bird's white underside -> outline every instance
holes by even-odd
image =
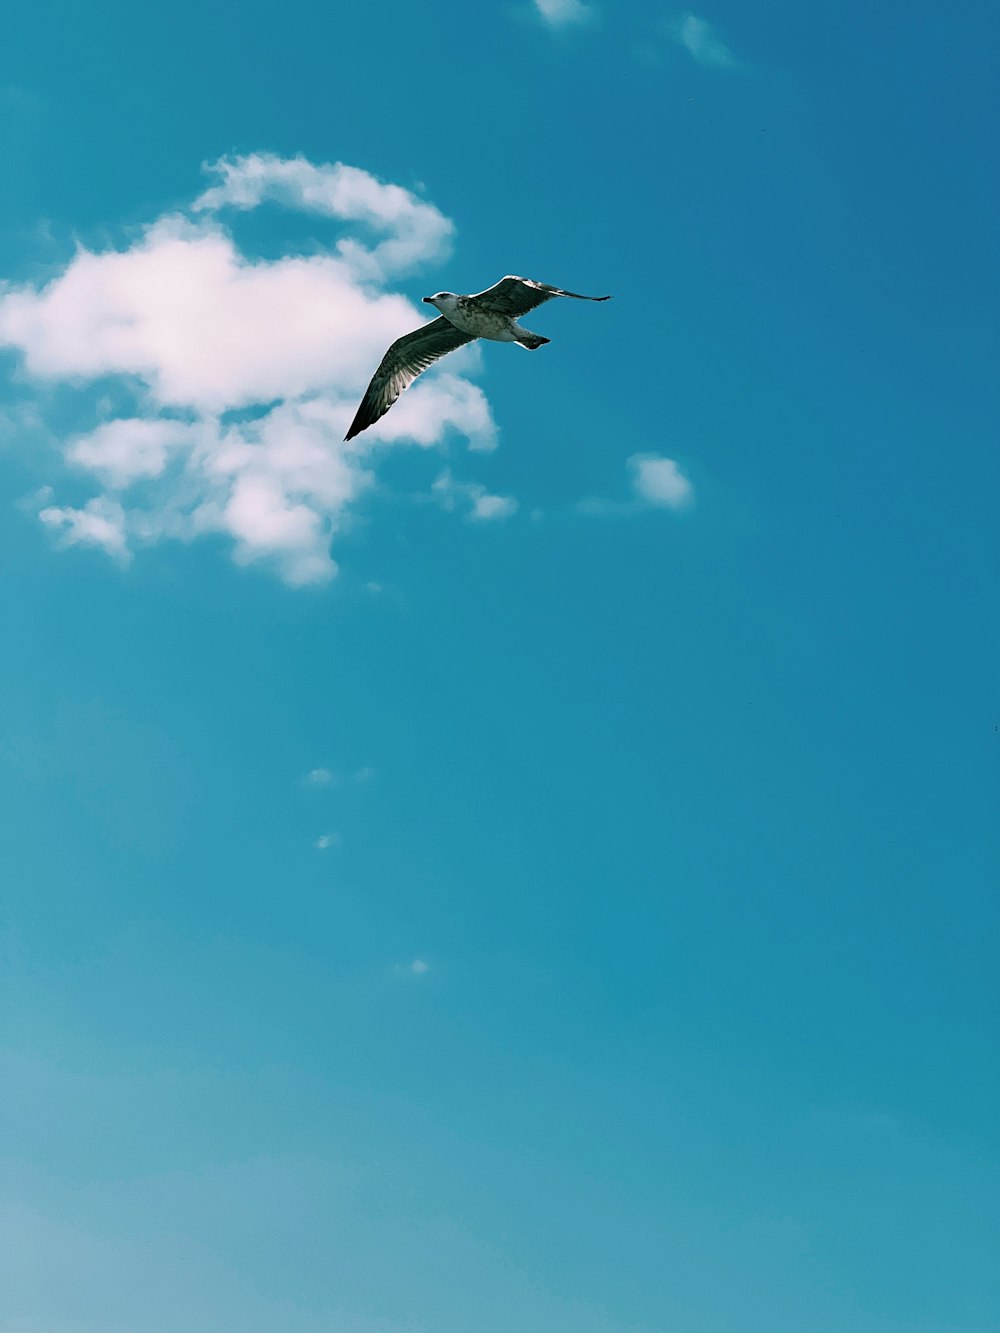
[[[448,321],[462,331],[473,336],[495,341],[512,342],[517,340],[518,325],[513,318],[499,313],[477,309],[461,296],[447,296],[431,302]]]

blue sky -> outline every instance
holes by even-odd
[[[717,4],[710,10],[553,0],[495,5],[329,5],[40,3],[8,16],[0,65],[0,497],[4,1003],[0,1031],[3,1333],[732,1333],[985,1333],[1000,1326],[996,1277],[996,640],[997,195],[988,142],[996,118],[994,6]],[[534,356],[494,344],[444,361],[347,450],[341,438],[383,347],[418,321],[426,292],[479,290],[509,271],[616,298],[603,306],[552,301],[525,321],[553,341]]]

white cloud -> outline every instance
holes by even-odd
[[[39,517],[43,524],[61,532],[64,545],[96,545],[126,564],[130,557],[125,536],[126,516],[120,504],[106,497],[96,497],[80,508],[49,506],[40,510]]]
[[[682,473],[677,463],[672,459],[654,454],[634,454],[628,460],[628,466],[632,473],[632,486],[638,497],[649,505],[677,509],[684,507],[693,501],[693,485]]]
[[[474,495],[473,506],[470,516],[474,519],[486,521],[505,518],[511,516],[518,509],[518,502],[512,497],[505,497],[484,492]]]
[[[694,502],[694,487],[674,460],[654,453],[643,453],[630,456],[627,461],[633,494],[633,499],[623,501],[590,496],[579,501],[576,507],[579,512],[595,517],[633,514],[651,508],[683,509]]]
[[[360,392],[389,341],[421,321],[411,304],[399,295],[371,291],[345,259],[319,255],[253,263],[242,256],[220,222],[168,216],[154,223],[125,251],[78,252],[62,275],[40,290],[30,286],[9,290],[0,300],[0,342],[21,349],[27,369],[38,377],[92,380],[109,375],[134,376],[146,386],[156,406],[213,413],[336,388]]]
[[[153,478],[161,476],[174,445],[183,445],[191,430],[189,424],[171,420],[118,419],[103,424],[88,435],[82,435],[70,441],[66,449],[66,456],[69,461],[94,471],[114,488],[123,488],[139,478]]]
[[[552,27],[560,27],[589,22],[594,18],[596,11],[592,5],[583,3],[582,0],[535,0],[536,9],[545,23]]]
[[[739,63],[731,51],[716,35],[712,26],[708,21],[689,13],[678,20],[670,24],[668,29],[671,36],[684,47],[699,64],[720,69],[736,69]]]
[[[132,411],[77,432],[63,447],[67,463],[91,475],[100,492],[79,507],[47,506],[41,521],[63,532],[64,542],[96,544],[122,560],[138,545],[219,533],[229,538],[237,563],[265,561],[292,585],[320,583],[337,573],[329,545],[360,497],[373,491],[379,450],[398,443],[439,444],[450,428],[464,435],[473,449],[495,448],[496,431],[485,395],[465,374],[477,364],[476,355],[458,353],[446,372],[420,381],[383,420],[348,445],[342,438],[372,371],[390,341],[419,324],[424,315],[389,285],[396,272],[446,256],[454,228],[436,208],[403,189],[341,164],[318,165],[261,154],[224,160],[208,168],[218,180],[194,202],[191,213],[159,217],[121,249],[79,250],[49,284],[0,287],[0,344],[19,350],[29,376],[81,386],[111,381],[136,404]],[[271,199],[380,236],[372,249],[351,233],[340,238],[333,252],[262,260],[244,254],[218,212],[224,208],[249,209]]]
[[[396,271],[429,261],[447,259],[455,226],[433,206],[397,185],[380,182],[364,171],[341,163],[316,165],[301,157],[285,160],[271,154],[262,153],[220,159],[204,169],[219,178],[219,183],[205,191],[193,204],[193,212],[216,211],[226,207],[247,210],[269,200],[299,210],[347,221],[361,222],[390,236],[368,253],[350,238],[339,241],[338,253],[367,270]]]
[[[393,971],[398,974],[420,977],[429,972],[431,965],[423,959],[415,958],[411,962],[405,963],[395,963],[393,966]]]
[[[314,845],[317,850],[324,851],[341,845],[341,835],[336,832],[320,835],[315,841]]]
[[[445,469],[432,484],[432,493],[444,509],[451,511],[457,508],[464,508],[469,519],[476,521],[489,521],[506,519],[518,510],[518,501],[512,497],[487,493],[486,487],[479,483],[456,481],[449,469]]]
[[[317,767],[307,773],[304,780],[307,785],[315,787],[324,787],[339,784],[346,780],[356,784],[365,784],[373,780],[375,776],[375,768],[365,765],[350,773],[347,777],[327,767]]]

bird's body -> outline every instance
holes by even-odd
[[[535,350],[550,340],[524,329],[517,321],[519,317],[555,296],[601,301],[611,298],[583,296],[528,279],[508,275],[482,293],[467,295],[442,292],[422,299],[440,312],[438,318],[394,342],[383,358],[370,383],[346,437],[348,441],[380,418],[419,374],[439,358],[478,338],[501,342],[515,342],[529,350]]]
[[[437,297],[424,299],[428,303],[433,304],[448,321],[458,329],[472,337],[504,342],[518,342],[519,327],[513,317],[477,304],[477,298],[446,294]]]

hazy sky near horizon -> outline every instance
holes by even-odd
[[[155,4],[39,2],[7,16],[0,60],[0,609],[3,1004],[0,1031],[0,1333],[986,1333],[997,1328],[996,634],[997,342],[995,6],[733,4],[696,9],[559,0],[487,5]],[[482,289],[507,272],[615,298],[603,305],[551,301],[524,321],[552,341],[536,353],[487,344],[450,356],[350,446],[341,438],[385,346],[426,317],[425,293]]]

